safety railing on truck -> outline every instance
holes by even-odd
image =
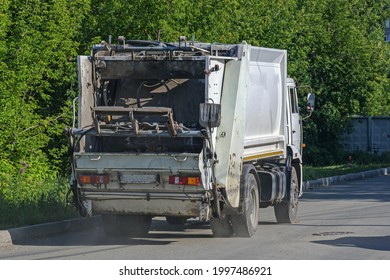
[[[94,122],[94,129],[79,129],[73,128],[73,134],[95,135],[102,136],[117,136],[121,135],[151,137],[157,136],[162,137],[174,137],[178,136],[183,137],[202,137],[204,136],[200,130],[191,130],[174,121],[172,108],[162,107],[141,107],[143,108],[133,107],[107,106],[96,106],[98,107],[91,108]],[[142,120],[143,117],[150,117],[153,116],[161,117],[162,121],[151,123]],[[112,119],[115,116],[122,117],[122,121],[118,122]]]

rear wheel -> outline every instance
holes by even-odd
[[[120,236],[137,237],[141,237],[146,236],[150,228],[152,220],[152,216],[138,215],[122,215],[111,214],[107,215],[102,215],[103,225],[105,233],[109,236],[114,236],[118,237]]]
[[[254,174],[250,172],[250,168],[248,168],[243,170],[243,177],[241,180],[241,189],[242,195],[241,200],[243,212],[239,214],[233,215],[231,217],[231,221],[233,229],[235,236],[240,237],[251,237],[257,231],[258,223],[259,199],[259,190],[258,186],[257,181]]]
[[[293,166],[291,173],[291,182],[288,195],[287,196],[287,200],[280,203],[274,205],[274,210],[276,219],[278,223],[294,223],[296,219],[298,208],[299,187],[297,174],[295,169]]]

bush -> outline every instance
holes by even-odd
[[[344,151],[337,145],[331,143],[327,145],[308,146],[303,152],[303,160],[305,164],[316,166],[328,166],[343,163],[346,161],[346,156]]]

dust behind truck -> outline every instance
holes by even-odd
[[[91,55],[78,57],[79,77],[79,88],[77,122],[68,132],[71,143],[72,165],[71,188],[74,203],[82,216],[101,215],[105,231],[108,235],[140,237],[148,233],[153,217],[162,216],[171,224],[183,224],[191,218],[210,223],[213,235],[219,237],[251,237],[257,230],[259,208],[273,207],[278,223],[293,223],[296,219],[299,197],[302,193],[301,123],[295,81],[287,76],[287,51],[252,46],[244,42],[240,44],[216,44],[188,42],[183,38],[176,43],[130,40],[120,37],[117,45],[104,42],[94,46]],[[308,103],[309,111],[315,106]]]

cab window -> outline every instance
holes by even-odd
[[[292,87],[289,87],[290,103],[290,105],[292,109],[292,113],[299,113],[299,109],[297,97],[296,88]]]

